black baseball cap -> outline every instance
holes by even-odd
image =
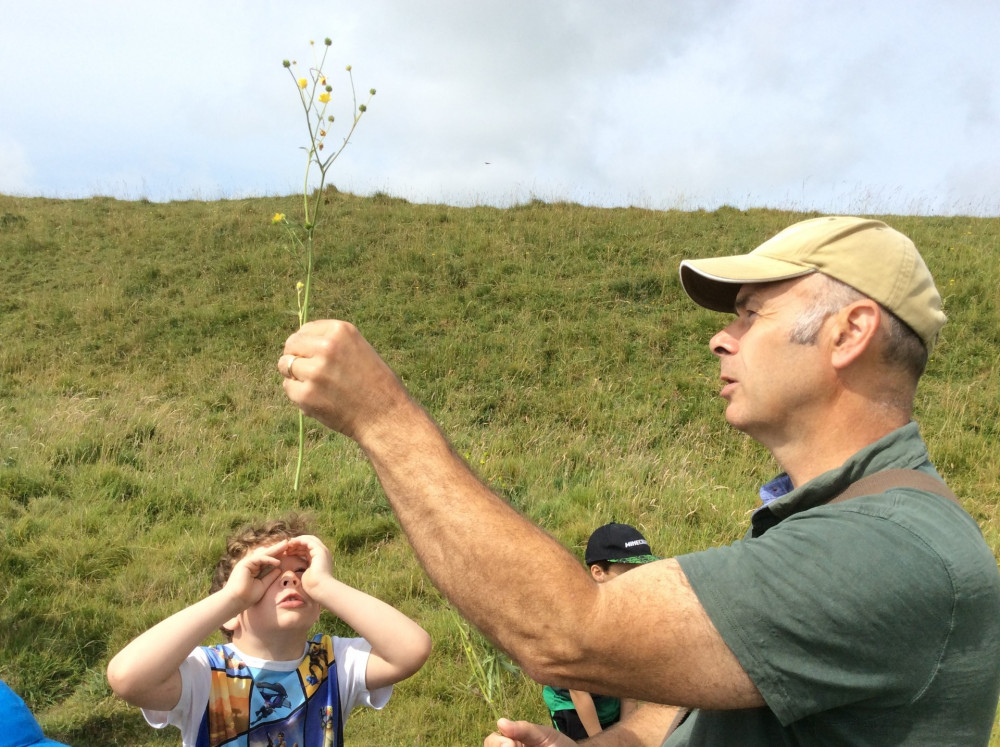
[[[629,525],[613,522],[597,528],[591,535],[588,541],[585,553],[585,562],[587,566],[603,561],[614,563],[641,564],[652,562],[661,559],[652,554],[648,542],[638,530]]]

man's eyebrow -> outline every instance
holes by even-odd
[[[734,310],[738,313],[741,311],[745,310],[748,305],[756,303],[757,299],[757,293],[754,291],[750,291],[745,294],[737,296],[734,303]]]

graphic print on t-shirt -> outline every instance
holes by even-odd
[[[201,731],[200,747],[325,747],[337,744],[339,707],[339,696],[336,678],[328,676],[334,659],[332,639],[328,636],[316,636],[309,644],[306,654],[297,668],[289,671],[251,666],[241,660],[238,653],[225,644],[206,649],[212,671],[209,701]]]

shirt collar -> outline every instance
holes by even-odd
[[[866,475],[892,468],[913,469],[919,467],[929,467],[929,459],[916,422],[911,421],[857,452],[842,465],[826,472],[796,488],[785,473],[779,475],[761,488],[760,493],[763,504],[753,515],[753,536],[758,536],[788,516],[824,504],[841,493],[850,485]]]

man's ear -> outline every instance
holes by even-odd
[[[606,575],[605,571],[600,567],[602,566],[596,564],[592,564],[589,569],[593,579],[599,583],[603,581]]]
[[[877,302],[870,299],[863,299],[847,305],[834,316],[831,328],[832,340],[831,361],[835,369],[843,369],[855,362],[871,345],[881,324],[881,310]]]

